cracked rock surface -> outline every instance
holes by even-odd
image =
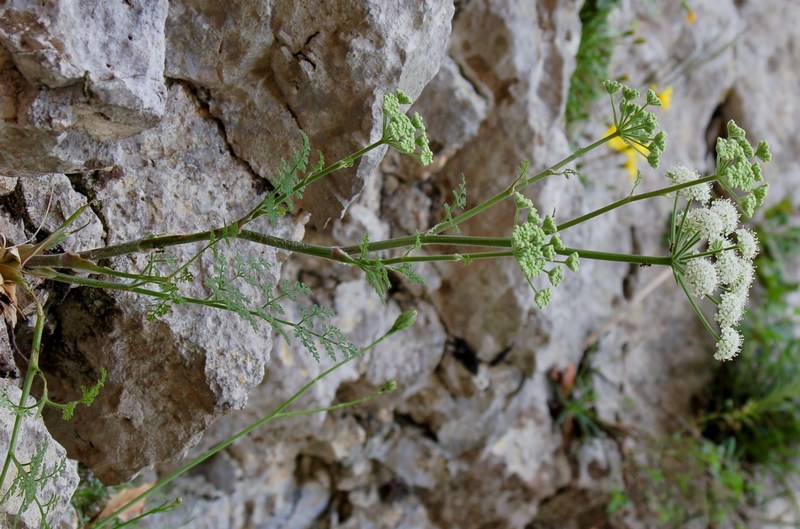
[[[435,224],[464,176],[471,206],[507,188],[525,158],[534,173],[567,156],[574,147],[564,131],[563,113],[581,31],[576,0],[529,2],[498,0],[394,2],[373,0],[285,1],[28,2],[19,0],[0,5],[0,175],[0,225],[11,243],[54,231],[76,208],[89,204],[62,248],[74,251],[124,242],[151,234],[186,233],[223,225],[246,212],[273,185],[274,169],[298,147],[301,127],[330,163],[379,136],[381,96],[398,87],[410,94],[426,124],[436,161],[428,168],[382,148],[307,191],[300,214],[256,229],[289,238],[337,246],[412,234]],[[573,451],[553,409],[553,376],[586,361],[595,370],[596,412],[607,423],[633,424],[654,435],[668,430],[671,419],[689,414],[691,398],[712,376],[712,344],[671,277],[662,270],[582,260],[580,274],[569,274],[545,311],[539,310],[514,261],[420,265],[425,287],[396,278],[384,305],[357,270],[236,242],[225,253],[248,252],[270,264],[264,281],[302,280],[314,289],[312,301],[336,310],[336,323],[356,345],[376,339],[405,308],[419,311],[418,323],[315,386],[297,407],[322,407],[367,395],[393,378],[399,389],[356,408],[283,419],[246,437],[177,481],[173,493],[185,497],[180,509],[143,521],[145,527],[188,526],[199,529],[301,528],[588,527],[611,524],[604,510],[611,492],[622,487],[622,468],[633,447],[598,438]],[[148,299],[127,293],[83,288],[50,288],[44,365],[52,398],[73,399],[105,369],[109,378],[92,408],[80,407],[70,423],[46,413],[46,429],[67,451],[110,485],[142,471],[155,478],[266,414],[327,367],[265,326],[256,329],[232,314],[183,305],[150,322]],[[643,44],[617,48],[611,72],[638,86],[674,86],[672,109],[658,116],[670,136],[664,167],[678,161],[712,172],[708,138],[719,135],[729,117],[773,146],[774,160],[766,169],[771,201],[798,198],[798,120],[774,119],[774,107],[796,115],[798,74],[791,62],[798,37],[788,23],[800,16],[799,7],[779,0],[756,3],[698,0],[696,26],[687,25],[680,3],[622,2],[612,20],[621,33],[635,19]],[[586,181],[556,175],[525,192],[541,209],[564,221],[628,195],[631,185],[619,155],[605,151],[581,162]],[[595,222],[564,231],[567,246],[663,255],[662,234],[672,203],[635,203]],[[462,234],[504,236],[511,230],[513,210],[497,208],[462,225]],[[576,141],[585,145],[603,134],[611,117],[603,100]],[[193,264],[191,294],[204,295],[202,281],[215,271],[208,253]],[[112,259],[108,264],[124,271],[142,270],[156,254]],[[641,192],[661,188],[663,172],[642,165]],[[198,248],[169,250],[181,261],[190,258]],[[629,516],[624,527],[648,527],[647,521]],[[287,319],[299,315],[296,305],[288,305]],[[680,66],[697,55],[691,69]]]

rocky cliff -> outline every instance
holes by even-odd
[[[521,2],[509,0],[391,2],[367,0],[291,1],[122,0],[103,2],[14,0],[0,4],[0,230],[10,243],[23,242],[38,229],[52,233],[79,205],[90,204],[62,248],[74,251],[111,245],[152,234],[190,232],[223,224],[245,213],[274,184],[275,168],[300,143],[299,129],[332,161],[380,136],[382,96],[398,87],[409,94],[427,126],[436,160],[427,169],[381,148],[308,190],[298,214],[258,228],[283,237],[342,246],[424,231],[442,217],[441,205],[465,177],[469,203],[478,203],[508,186],[523,158],[539,171],[603,134],[612,117],[604,100],[575,137],[567,137],[563,115],[581,33],[578,1]],[[260,528],[589,527],[602,518],[610,491],[620,485],[625,448],[603,439],[569,448],[551,412],[552,374],[579,365],[591,350],[599,418],[660,433],[682,414],[714,369],[711,344],[679,288],[660,269],[584,261],[579,275],[570,275],[548,308],[540,311],[514,262],[422,265],[425,288],[397,279],[384,305],[357,270],[239,243],[233,248],[265,259],[271,281],[302,279],[314,289],[314,300],[337,311],[337,324],[359,345],[376,338],[407,307],[420,311],[417,325],[326,380],[304,397],[312,408],[371,392],[389,379],[397,379],[399,390],[358,408],[284,420],[247,438],[186,475],[171,493],[185,497],[183,506],[146,526]],[[92,407],[80,408],[72,422],[45,413],[46,428],[71,459],[80,461],[108,484],[126,481],[140,471],[164,473],[183,457],[220,441],[271,409],[326,367],[264,326],[257,329],[234,314],[181,305],[154,322],[147,319],[148,301],[130,293],[75,288],[47,290],[48,314],[43,361],[51,397],[69,401],[106,369],[109,379]],[[767,175],[772,200],[798,197],[798,83],[794,2],[690,1],[698,19],[690,25],[679,2],[622,2],[612,21],[620,33],[632,26],[641,42],[621,41],[611,71],[635,86],[673,87],[672,107],[659,115],[671,142],[662,164],[684,161],[703,171],[714,170],[709,142],[733,117],[754,137],[768,139],[775,155]],[[582,161],[580,178],[550,178],[529,194],[540,208],[570,218],[628,195],[631,185],[618,154],[605,150]],[[569,246],[659,254],[671,203],[633,205],[565,235]],[[464,234],[508,236],[513,210],[493,211],[464,225]],[[662,187],[663,171],[642,167],[642,191]],[[109,263],[119,269],[142,269],[147,259],[139,257]],[[76,481],[72,462],[62,484],[65,498]],[[213,274],[212,261],[199,261],[196,276]],[[196,248],[175,251],[179,259],[189,259]]]

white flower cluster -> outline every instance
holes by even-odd
[[[666,177],[674,184],[683,184],[700,179],[701,175],[698,171],[680,163],[675,165],[666,173]],[[694,200],[698,202],[702,205],[706,205],[711,199],[711,184],[708,182],[699,184],[679,190],[680,195],[685,197],[690,200]]]
[[[685,228],[691,232],[695,232],[703,239],[708,239],[711,243],[723,239],[730,234],[736,229],[739,219],[739,214],[734,204],[729,199],[717,199],[711,203],[710,207],[692,209],[687,213],[685,223]]]
[[[738,228],[739,212],[730,200],[719,199],[712,202],[709,207],[693,209],[685,215],[684,230],[698,238],[708,240],[708,252],[703,253],[713,255],[713,261],[707,257],[687,253],[683,258],[679,257],[682,280],[697,298],[711,297],[717,305],[715,319],[720,327],[715,360],[730,360],[740,353],[742,338],[736,327],[743,316],[748,294],[754,278],[753,261],[759,251],[755,234],[750,229]],[[720,292],[718,300],[712,297],[716,291]]]

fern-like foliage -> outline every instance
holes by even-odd
[[[0,500],[4,503],[15,497],[19,497],[21,501],[18,511],[20,516],[33,506],[39,511],[41,528],[50,529],[49,516],[57,504],[58,498],[55,492],[47,498],[40,497],[41,491],[48,482],[58,479],[66,471],[66,458],[62,458],[52,467],[48,468],[45,462],[45,456],[50,444],[46,438],[41,442],[37,443],[34,453],[29,461],[21,462],[14,456],[13,460],[17,468],[17,473],[6,492]]]
[[[81,386],[82,397],[75,401],[62,405],[56,405],[57,407],[61,407],[63,420],[70,420],[74,414],[75,409],[79,404],[83,404],[86,406],[90,406],[101,390],[105,383],[107,374],[104,368],[100,367],[101,377],[94,385],[87,389],[86,387]]]
[[[275,189],[265,197],[257,208],[256,216],[265,215],[272,224],[276,223],[279,217],[296,210],[294,200],[301,200],[306,186],[302,183],[308,165],[311,148],[308,136],[301,129],[302,144],[299,150],[293,151],[291,161],[282,159],[273,183]],[[311,174],[324,167],[324,157],[319,152],[319,160],[312,169]]]
[[[320,361],[320,346],[334,362],[337,358],[336,351],[340,352],[347,358],[357,354],[357,348],[350,342],[339,328],[329,323],[335,312],[327,308],[314,304],[310,308],[300,307],[300,320],[293,327],[293,334],[297,339],[312,355],[316,361]]]
[[[193,282],[195,278],[188,268],[188,263],[179,264],[178,259],[175,255],[167,252],[157,252],[150,255],[147,264],[140,274],[145,278],[149,277],[158,278],[166,278],[168,281],[157,281],[156,284],[165,297],[161,298],[156,298],[147,305],[146,316],[147,321],[154,321],[168,313],[173,305],[178,305],[184,302],[179,292],[180,285]],[[146,279],[132,284],[139,286],[146,283]]]
[[[444,224],[453,220],[453,212],[457,209],[465,209],[466,207],[467,190],[465,177],[462,176],[461,181],[457,189],[453,190],[454,198],[453,203],[443,202],[444,215],[442,221],[438,224]],[[456,227],[454,231],[458,234],[458,228]]]
[[[385,302],[387,292],[391,285],[389,274],[389,269],[379,258],[370,258],[369,241],[369,237],[366,233],[360,245],[360,257],[355,260],[355,264],[363,271],[368,282],[372,287],[383,302]]]
[[[259,330],[261,322],[265,322],[290,343],[294,337],[318,362],[321,358],[320,349],[335,360],[338,352],[348,357],[356,352],[355,346],[347,340],[342,331],[330,322],[334,314],[330,309],[314,304],[309,307],[300,305],[302,297],[307,297],[312,292],[305,283],[284,281],[277,286],[267,278],[270,268],[269,263],[262,259],[237,253],[228,258],[217,247],[212,247],[213,274],[203,282],[209,291],[208,300],[216,303],[220,307],[235,313],[251,324],[254,330]],[[285,311],[281,304],[285,299],[299,305],[299,321],[285,320]],[[249,292],[256,291],[258,295],[247,294],[242,290],[246,284]]]

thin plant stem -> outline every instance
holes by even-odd
[[[700,184],[717,180],[717,175],[712,175],[694,181],[678,184],[650,192],[634,195],[630,195],[620,200],[576,218],[558,225],[558,231],[562,231],[630,203],[638,201],[665,195],[671,192],[680,190]]]
[[[356,406],[382,395],[390,391],[384,387],[379,390],[360,398],[325,407],[289,412],[282,412],[274,416],[274,418],[282,418],[307,415],[332,411],[349,407]]]
[[[654,265],[672,266],[671,256],[653,256],[597,251],[573,248],[565,248],[555,252],[561,255],[568,256],[573,253],[577,253],[580,258],[604,261],[631,263],[645,266]],[[502,252],[486,252],[459,254],[429,255],[393,258],[380,260],[385,265],[392,265],[404,263],[423,262],[462,261],[497,258],[514,257],[513,251],[506,251]],[[509,239],[508,247],[512,246]]]
[[[674,275],[676,282],[680,285],[693,308],[696,313],[703,324],[716,341],[719,341],[720,338],[699,308],[684,283],[679,274],[675,271]]]
[[[20,408],[24,411],[17,413],[15,419],[11,435],[9,442],[8,449],[0,476],[0,486],[4,485],[14,454],[22,422],[24,417],[27,413],[25,406],[29,397],[34,379],[39,372],[38,359],[41,348],[41,342],[45,320],[44,312],[40,302],[33,292],[26,288],[27,291],[34,301],[36,309],[36,321],[34,329],[30,355],[28,361],[28,368],[21,392],[19,403]]]
[[[510,186],[493,197],[470,209],[448,221],[440,223],[430,230],[429,234],[435,235],[454,227],[482,212],[511,196],[516,192],[558,172],[562,168],[573,161],[583,156],[590,151],[615,138],[621,135],[616,131],[585,147],[579,148],[566,158],[541,172],[533,176],[526,178],[518,179]]]
[[[432,262],[462,261],[467,262],[474,260],[513,257],[514,255],[512,251],[505,251],[503,252],[484,252],[461,254],[427,255],[417,256],[408,256],[386,259],[382,259],[381,263],[385,265],[392,265],[406,263]]]
[[[276,408],[272,412],[251,424],[231,437],[215,445],[210,449],[168,475],[151,488],[135,497],[105,518],[94,525],[94,529],[99,529],[131,507],[143,499],[163,488],[177,478],[206,460],[275,418],[281,417],[284,410],[293,403],[313,386],[328,375],[356,358],[360,358],[368,351],[375,347],[394,332],[390,331],[359,351],[359,353],[339,362],[316,377],[306,384],[299,390]],[[356,403],[364,402],[359,399]]]
[[[672,266],[672,259],[668,256],[653,256],[615,253],[572,248],[565,248],[562,250],[557,250],[556,253],[566,256],[576,252],[580,258],[614,262],[620,262],[643,265],[645,266],[652,265]]]

